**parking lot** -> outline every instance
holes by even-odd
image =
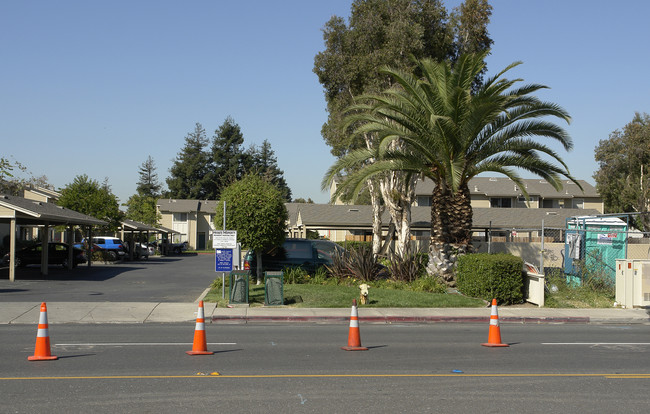
[[[142,261],[125,261],[112,263],[94,262],[91,267],[83,265],[71,270],[63,269],[59,266],[49,266],[49,275],[41,276],[39,266],[30,266],[16,269],[16,278],[14,282],[9,281],[9,271],[7,267],[0,269],[0,302],[77,302],[194,302],[210,285],[217,276],[213,255],[186,254],[166,257],[154,256]]]

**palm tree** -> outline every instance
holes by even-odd
[[[361,123],[354,133],[376,135],[379,143],[374,149],[353,151],[331,167],[330,172],[362,164],[362,168],[347,177],[345,187],[358,188],[369,177],[389,171],[401,171],[424,176],[434,180],[435,188],[432,195],[430,259],[429,272],[441,275],[448,283],[453,284],[453,269],[457,254],[467,252],[471,245],[472,213],[468,183],[471,178],[483,172],[496,172],[509,177],[528,196],[516,169],[530,172],[546,180],[558,190],[562,187],[562,176],[576,182],[557,153],[538,139],[545,138],[558,142],[569,152],[573,144],[565,130],[546,119],[553,116],[569,123],[570,118],[566,111],[554,103],[541,101],[531,94],[547,87],[535,84],[514,87],[522,79],[506,80],[503,75],[521,62],[515,62],[477,87],[475,81],[484,67],[485,54],[468,54],[460,57],[453,67],[450,62],[437,62],[426,59],[416,62],[418,75],[388,68],[382,72],[396,81],[395,86],[381,94],[365,96],[364,104],[351,107],[348,121]]]

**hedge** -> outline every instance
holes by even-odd
[[[463,255],[459,257],[456,276],[458,290],[467,296],[480,298],[489,301],[496,298],[498,304],[511,304],[524,302],[524,283],[523,262],[521,258],[508,254],[493,254],[479,253]]]

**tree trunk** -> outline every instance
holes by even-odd
[[[429,250],[429,263],[427,270],[429,274],[438,276],[450,287],[455,286],[455,269],[458,257],[471,251],[472,213],[468,187],[464,185],[453,195],[447,186],[445,182],[435,188],[432,195],[431,226],[431,236]]]
[[[384,211],[384,208],[381,204],[381,195],[374,180],[375,179],[368,179],[367,183],[371,198],[373,221],[372,225],[373,229],[372,242],[372,251],[374,256],[377,257],[381,251],[382,243],[382,221],[381,217]]]
[[[396,248],[396,252],[399,257],[404,258],[408,251],[408,245],[411,239],[410,225],[411,215],[411,205],[413,201],[415,190],[415,183],[417,180],[417,176],[402,172],[389,172],[380,180],[380,186],[383,198],[389,213],[395,226],[397,237]]]

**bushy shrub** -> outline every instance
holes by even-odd
[[[372,242],[362,241],[340,241],[336,243],[345,249],[349,251],[354,250],[361,247],[362,248],[367,248],[372,249]]]
[[[456,277],[459,291],[468,296],[481,298],[488,301],[496,299],[499,304],[506,304],[521,303],[524,299],[524,285],[523,262],[521,258],[507,254],[487,254],[481,253],[463,255],[459,257]]]
[[[433,293],[446,293],[447,289],[446,284],[442,283],[438,278],[427,276],[422,276],[415,280],[411,285],[413,290],[416,291],[426,292]]]
[[[331,275],[341,280],[346,279],[354,279],[364,281],[370,281],[375,280],[383,269],[374,255],[373,255],[371,246],[366,243],[364,244],[360,243],[353,248],[348,248],[347,252],[334,254],[333,258],[333,262],[330,266],[326,266]]]
[[[428,259],[428,255],[420,253],[421,252],[412,253],[407,250],[406,254],[402,257],[394,253],[390,255],[390,260],[385,263],[392,279],[400,281],[411,282],[425,275]]]

